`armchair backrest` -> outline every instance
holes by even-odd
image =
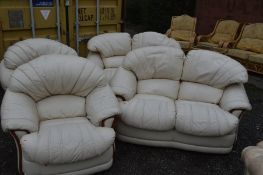
[[[36,102],[41,100],[50,96],[59,95],[71,95],[83,97],[87,96],[94,88],[99,86],[103,86],[107,84],[102,70],[86,59],[75,56],[63,55],[44,55],[26,64],[22,65],[15,70],[10,80],[10,85],[9,89],[14,92],[23,93],[28,95],[36,101]]]
[[[174,40],[188,41],[193,37],[195,36],[195,32],[196,24],[197,19],[188,15],[183,15],[179,16],[173,16],[171,20],[171,30],[170,37],[176,39]]]
[[[69,55],[73,55],[77,56],[77,54],[75,50],[69,47],[68,46],[53,40],[42,38],[35,38],[33,39],[28,39],[21,41],[18,42],[8,48],[4,55],[4,64],[6,68],[14,70],[15,69],[21,65],[30,61],[42,55],[55,54]]]
[[[240,23],[234,20],[218,20],[215,26],[214,30],[211,35],[210,41],[214,43],[219,43],[221,41],[225,42],[229,41],[233,41],[235,38],[237,34],[240,24]]]
[[[263,53],[263,23],[255,23],[253,24],[249,24],[245,26],[244,27],[241,33],[241,35],[236,45],[236,47],[237,49],[246,50],[259,53]]]

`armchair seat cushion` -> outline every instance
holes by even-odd
[[[178,41],[182,49],[189,49],[191,45],[192,44],[188,41]]]
[[[154,95],[138,94],[134,96],[134,98],[129,101],[124,102],[122,103],[121,104],[122,113],[121,120],[128,125],[142,129],[153,130],[163,131],[172,129],[175,125],[175,109],[174,100],[171,99],[163,96]]]
[[[89,159],[94,157],[100,155],[112,146],[115,138],[115,134],[113,129],[109,128],[96,127],[90,123],[86,117],[77,117],[73,118],[49,120],[41,122],[40,125],[39,131],[23,136],[20,141],[23,149],[23,154],[25,159],[32,162],[36,162],[40,164],[46,165],[51,164],[59,164],[70,163]]]
[[[176,118],[176,130],[185,134],[193,135],[198,136],[223,136],[235,131],[238,125],[238,118],[231,114],[223,110],[218,106],[214,104],[198,102],[193,102],[181,100],[175,101],[175,104],[177,113]]]
[[[263,64],[263,54],[257,54],[253,55],[249,55],[248,60],[249,58],[249,61],[257,63]]]
[[[218,47],[218,44],[207,42],[198,42],[197,47],[206,48],[214,48]]]
[[[228,56],[229,54],[229,56],[238,58],[242,59],[247,60],[250,55],[254,55],[256,53],[249,51],[237,49],[229,49],[227,53]]]

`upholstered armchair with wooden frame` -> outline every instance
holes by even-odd
[[[226,49],[222,49],[223,46],[225,42],[229,42],[234,40],[236,37],[240,24],[240,23],[234,20],[227,20],[221,19],[219,20],[218,20],[215,26],[215,27],[211,33],[207,35],[199,35],[197,38],[197,43],[196,47],[199,48],[205,49],[212,50],[224,53]]]
[[[244,65],[249,71],[261,74],[263,74],[263,23],[258,23],[248,24],[248,23],[243,26],[237,39],[232,41],[226,42],[224,42],[223,47],[226,51],[227,50],[226,54],[231,57],[235,59]]]
[[[111,127],[115,118],[120,114],[118,102],[114,94],[108,84],[102,69],[86,59],[75,56],[67,55],[44,55],[18,67],[11,76],[9,86],[5,93],[1,107],[1,122],[3,131],[10,132],[16,143],[18,156],[18,168],[20,174],[34,175],[75,174],[73,175],[90,174],[105,170],[111,167],[113,160],[115,133]]]
[[[191,49],[192,48],[195,41],[196,35],[195,31],[196,25],[196,21],[197,21],[196,17],[192,17],[188,15],[182,15],[180,16],[172,16],[170,29],[167,30],[166,34],[167,36],[176,40],[180,43],[182,49],[187,51]]]

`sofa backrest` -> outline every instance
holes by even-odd
[[[99,86],[105,86],[107,83],[104,75],[102,69],[96,66],[85,58],[81,58],[76,56],[62,55],[44,55],[25,64],[17,68],[14,72],[10,80],[9,89],[14,92],[24,93],[32,97],[35,101],[39,101],[50,96],[59,95],[73,95],[82,97],[86,97],[93,89]]]
[[[263,23],[253,23],[255,24],[250,24],[245,26],[241,36],[241,38],[238,43],[237,42],[236,48],[243,50],[246,50],[259,53],[263,53]]]
[[[173,39],[171,38],[169,38],[165,35],[160,33],[154,32],[142,32],[144,33],[140,33],[133,36],[132,43],[132,50],[133,50],[144,47],[155,46],[164,46],[178,48],[180,49],[181,48],[179,43]]]
[[[89,50],[94,52],[98,52],[101,56],[102,58],[106,58],[116,56],[125,56],[130,50],[131,52],[131,38],[129,34],[127,33],[106,33],[94,37],[90,39],[87,45]]]
[[[239,27],[240,23],[234,20],[220,20],[215,27],[215,32],[213,36],[211,37],[211,41],[215,43],[219,43],[221,41],[230,41],[234,40]]]
[[[137,94],[146,94],[159,95],[168,97],[176,99],[177,97],[179,86],[179,82],[182,72],[183,65],[183,61],[185,56],[183,51],[180,49],[170,47],[158,46],[154,46],[150,47],[146,47],[134,50],[128,53],[126,57],[123,62],[122,67],[133,72],[136,76],[138,81],[137,86]]]
[[[28,39],[21,41],[18,42],[8,48],[4,55],[4,63],[5,67],[11,69],[15,69],[19,66],[32,60],[42,55],[55,54],[69,55],[73,55],[77,56],[77,54],[75,50],[59,42],[53,40],[42,38],[36,38],[32,39]]]
[[[189,41],[194,34],[195,34],[196,18],[192,17],[188,15],[183,15],[179,16],[173,16],[171,20],[171,38],[173,38],[176,40]]]
[[[232,84],[239,83],[243,83],[247,82],[248,78],[247,70],[239,63],[229,57],[216,52],[209,51],[203,50],[193,50],[188,53],[184,63],[183,71],[181,79],[182,82],[180,88],[178,99],[185,100],[213,103],[218,104],[222,96],[224,88]]]

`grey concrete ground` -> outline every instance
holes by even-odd
[[[240,158],[240,154],[243,148],[249,145],[255,145],[258,141],[263,140],[263,76],[259,76],[254,74],[250,74],[249,81],[245,86],[251,103],[253,107],[252,111],[246,112],[245,116],[240,120],[238,139],[231,153],[226,155],[206,154],[166,148],[156,148],[144,146],[134,145],[118,141],[116,144],[117,151],[116,151],[114,164],[110,170],[98,174],[107,175],[123,175],[127,174],[132,175],[143,175],[147,174],[156,175],[166,175],[170,174],[181,175],[243,175],[243,164]],[[16,152],[15,145],[11,137],[7,134],[0,131],[0,175],[12,175],[17,173],[16,164]],[[1,91],[1,98],[4,92]]]

